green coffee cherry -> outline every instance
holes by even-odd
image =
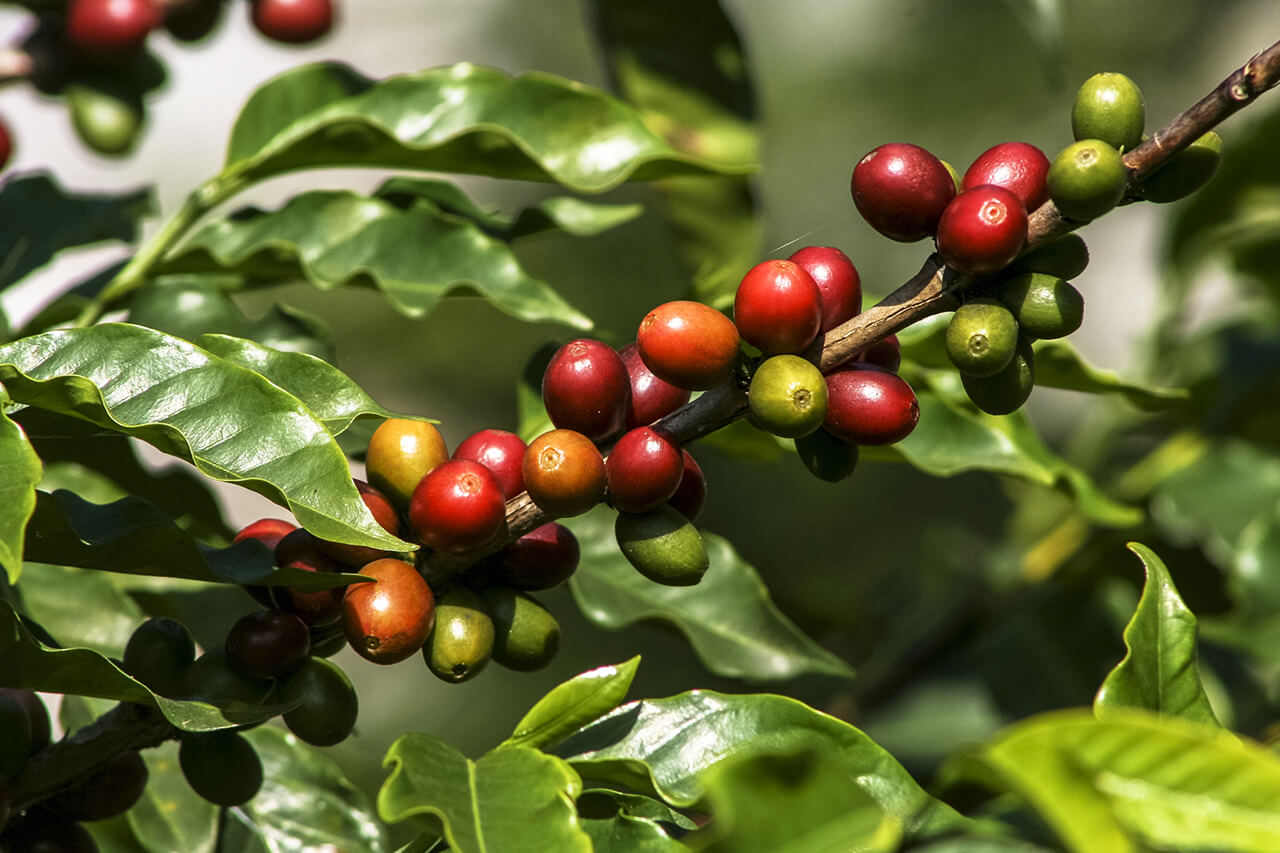
[[[853,473],[859,460],[859,451],[857,445],[845,441],[822,429],[808,435],[795,439],[796,451],[805,467],[815,476],[827,482],[838,482],[847,478]]]
[[[358,714],[358,697],[350,680],[340,667],[326,659],[310,657],[299,670],[282,683],[280,697],[285,702],[300,700],[301,704],[283,715],[283,720],[292,733],[305,742],[317,746],[330,746],[344,741],[353,730]]]
[[[946,349],[951,362],[961,373],[973,376],[991,376],[1003,370],[1013,357],[1018,343],[1019,328],[1013,314],[1005,305],[994,299],[978,298],[963,305],[955,312],[948,326],[945,339]]]
[[[1140,89],[1131,79],[1120,73],[1109,72],[1096,74],[1087,79],[1078,92],[1072,109],[1071,118],[1073,135],[1076,140],[1099,139],[1118,149],[1131,150],[1141,143],[1145,119],[1145,105]]]
[[[644,576],[658,583],[671,586],[688,586],[698,583],[709,566],[709,560],[703,539],[692,523],[684,515],[665,504],[652,512],[640,514],[620,513],[615,522],[615,536],[621,551],[631,565]]]
[[[961,177],[950,163],[945,160],[940,160],[941,163],[950,175],[955,185],[957,195],[963,190]]]
[[[827,388],[825,378],[816,366],[802,357],[794,355],[779,355],[764,360],[756,370],[749,387],[748,400],[753,422],[763,430],[782,437],[796,438],[813,432],[821,426],[827,410]]]
[[[1068,280],[1078,277],[1088,267],[1089,255],[1087,245],[1080,235],[1073,232],[1042,244],[1032,251],[1021,257],[1007,268],[1004,275],[1014,275],[1027,272],[1044,273]]]
[[[1209,131],[1174,157],[1160,169],[1145,180],[1141,186],[1146,200],[1158,203],[1166,203],[1178,200],[1200,189],[1215,175],[1222,161],[1222,138],[1215,132]]]
[[[432,632],[423,648],[423,654],[430,671],[439,678],[450,683],[459,683],[470,679],[483,670],[493,654],[495,642],[495,625],[482,598],[471,590],[460,587],[447,592],[437,603]]]
[[[1126,185],[1126,169],[1117,150],[1103,140],[1086,139],[1067,146],[1052,162],[1046,180],[1051,198],[1064,216],[1070,219],[1085,221],[1099,217],[1114,208],[1123,198]]]
[[[183,689],[185,672],[193,663],[195,656],[194,641],[189,631],[182,623],[168,617],[154,617],[142,623],[130,636],[123,655],[123,669],[155,692],[167,696],[179,695]]]
[[[560,627],[555,617],[533,598],[527,594],[508,587],[493,587],[483,591],[482,596],[494,623],[494,643],[492,660],[505,667],[519,671],[533,671],[545,667],[554,657],[558,650],[560,638]]]
[[[266,700],[274,685],[273,681],[250,677],[231,665],[224,648],[218,647],[203,654],[186,670],[181,695],[222,706],[232,703],[260,704]]]
[[[980,409],[992,415],[1007,415],[1021,407],[1029,397],[1034,385],[1033,353],[1030,340],[1023,337],[1012,360],[1000,373],[987,377],[961,376],[963,386],[971,401]]]
[[[143,108],[140,100],[86,85],[72,85],[67,87],[66,92],[73,127],[83,143],[96,152],[105,156],[124,156],[133,148],[139,135],[143,118]]]
[[[260,789],[263,779],[262,763],[252,745],[239,733],[230,730],[210,733],[184,735],[179,750],[179,763],[185,777],[194,791],[209,802],[228,807],[242,804],[253,798]]]
[[[1034,338],[1051,339],[1064,337],[1079,329],[1083,319],[1084,301],[1079,291],[1069,283],[1055,276],[1038,273],[1025,273],[1001,283],[996,295],[1013,313],[1023,333]]]

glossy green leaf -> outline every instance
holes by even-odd
[[[163,272],[230,272],[267,281],[304,279],[325,291],[350,284],[378,288],[397,311],[411,317],[422,317],[449,295],[480,295],[504,312],[528,322],[556,322],[582,329],[591,328],[591,320],[564,301],[547,283],[527,275],[508,245],[467,220],[444,213],[433,205],[419,203],[403,209],[387,201],[348,191],[313,191],[296,196],[275,212],[249,208],[212,222],[189,238],[165,260]]]
[[[33,620],[61,646],[87,648],[109,657],[121,658],[130,635],[147,618],[136,602],[112,583],[110,576],[61,566],[29,563],[19,586],[22,614]]]
[[[543,748],[558,742],[582,726],[621,704],[631,684],[640,660],[638,656],[620,664],[601,666],[581,674],[555,687],[529,710],[516,726],[512,734],[500,746],[522,746],[534,748]]]
[[[691,847],[709,853],[815,853],[821,851],[860,853],[891,853],[899,848],[902,832],[901,821],[885,814],[870,794],[859,785],[853,768],[838,755],[808,747],[782,753],[745,754],[717,765],[706,773],[705,783],[714,821],[690,839]]]
[[[442,834],[456,853],[479,853],[486,850],[507,853],[554,851],[591,853],[591,841],[580,826],[572,803],[581,790],[581,781],[565,761],[528,748],[516,747],[493,750],[474,762],[437,739],[421,733],[407,733],[396,740],[388,751],[383,765],[393,769],[378,794],[378,813],[385,821],[398,822],[416,815],[429,815],[440,824]]]
[[[577,82],[535,71],[513,77],[492,68],[463,63],[373,81],[340,64],[315,64],[292,69],[259,88],[244,105],[231,134],[226,169],[251,180],[311,166],[361,166],[472,173],[495,177],[558,182],[577,191],[600,192],[628,180],[708,173],[718,168],[679,153],[645,127],[637,113],[612,97]]]
[[[787,697],[766,694],[731,695],[705,691],[692,691],[665,699],[630,702],[580,730],[558,749],[586,779],[614,782],[640,792],[652,792],[670,804],[682,807],[703,803],[708,792],[703,773],[730,759],[763,751],[782,752],[812,748],[830,753],[859,788],[871,797],[884,812],[898,819],[913,836],[924,837],[964,827],[964,819],[943,803],[930,797],[892,756],[856,728]]]
[[[125,324],[106,324],[83,329],[50,332],[0,346],[0,378],[15,401],[67,415],[104,429],[141,438],[164,452],[193,462],[207,477],[243,485],[288,508],[308,530],[325,539],[393,550],[410,550],[413,546],[387,534],[375,521],[355,489],[344,455],[320,421],[297,399],[254,372],[222,360],[184,341],[144,327]]]
[[[64,249],[112,240],[131,242],[138,238],[139,220],[154,214],[154,202],[149,189],[119,195],[67,193],[47,173],[11,176],[0,188],[0,289],[7,287],[49,262]]]
[[[849,678],[854,674],[849,665],[813,641],[776,608],[755,569],[743,560],[723,537],[703,532],[711,567],[696,586],[682,587],[663,586],[640,575],[619,551],[613,531],[613,512],[599,509],[584,516],[563,521],[578,537],[581,549],[581,564],[569,583],[581,612],[594,622],[614,630],[649,618],[668,622],[686,636],[702,663],[719,675],[762,680],[786,679],[810,672]]]
[[[1197,636],[1195,615],[1184,604],[1164,564],[1157,555],[1144,545],[1134,542],[1127,546],[1142,560],[1146,573],[1146,581],[1137,609],[1124,632],[1127,654],[1108,674],[1095,698],[1094,709],[1100,719],[1106,719],[1114,708],[1139,708],[1213,725],[1218,723],[1200,680],[1197,659]]]
[[[1035,380],[1037,385],[1098,394],[1108,393],[1122,396],[1136,407],[1145,411],[1153,411],[1170,407],[1189,399],[1189,392],[1184,389],[1164,388],[1127,381],[1114,372],[1097,368],[1085,361],[1070,343],[1064,340],[1037,341],[1035,345]]]
[[[595,853],[686,853],[689,848],[675,839],[667,830],[682,835],[696,826],[692,821],[657,800],[639,794],[626,794],[606,789],[592,789],[582,792],[577,801],[580,823],[591,840]]]
[[[198,795],[186,781],[178,760],[179,743],[170,740],[156,748],[143,750],[141,754],[147,765],[149,776],[142,798],[126,813],[129,825],[138,841],[149,851],[160,853],[167,851],[182,851],[186,853],[215,853],[218,837],[219,808]]]
[[[0,411],[0,507],[0,564],[12,584],[17,581],[22,569],[24,538],[29,519],[35,507],[36,497],[35,487],[42,478],[42,464],[26,435],[6,414]]]
[[[1104,721],[1083,710],[1054,712],[1027,719],[1002,732],[977,758],[981,765],[1029,803],[1049,823],[1069,850],[1090,853],[1103,850],[1123,853],[1151,848],[1250,851],[1280,850],[1280,757],[1256,744],[1215,728],[1132,710],[1114,709]]]
[[[140,498],[126,497],[107,505],[90,504],[71,492],[61,491],[51,494],[39,492],[36,512],[28,529],[27,550],[30,559],[46,563],[115,572],[211,582],[295,587],[310,590],[339,587],[361,580],[357,574],[310,572],[298,569],[277,569],[270,550],[255,541],[240,542],[221,549],[206,547],[177,526],[169,516],[153,504]]]

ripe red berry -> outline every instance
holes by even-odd
[[[892,239],[903,242],[913,242],[935,234],[943,211],[956,194],[955,182],[941,161],[925,149],[909,143],[888,143],[875,148],[861,159],[852,171],[851,190],[856,207],[867,222],[878,232]]]
[[[499,532],[504,527],[506,498],[495,475],[481,463],[466,459],[455,459],[439,465],[425,476],[413,494],[408,513],[409,521],[423,543],[432,548],[445,551],[463,551],[481,545]]]
[[[580,557],[580,546],[574,534],[562,525],[552,522],[537,528],[508,545],[497,557],[493,574],[500,583],[528,591],[549,589],[568,579],[577,568]]]
[[[74,48],[99,60],[110,60],[123,58],[141,49],[149,32],[161,24],[162,18],[160,7],[154,0],[73,0],[67,8],[65,22],[67,39]]]
[[[1028,214],[1017,196],[1002,187],[982,185],[964,191],[948,206],[938,226],[937,240],[938,250],[944,261],[958,272],[970,274],[988,274],[1002,269],[1017,257],[1027,238]]]
[[[630,395],[630,380],[626,367],[617,352],[603,342],[587,339],[577,339],[561,347],[552,358],[545,371],[542,384],[543,401],[552,423],[558,428],[574,430],[597,442],[607,441],[623,429]]]
[[[295,614],[310,626],[322,626],[332,624],[340,618],[341,602],[343,593],[341,588],[323,590],[305,591],[284,587],[271,587],[269,602],[283,611]],[[343,566],[321,550],[317,539],[305,529],[297,529],[282,538],[274,549],[277,566],[307,571],[330,572],[342,572]]]
[[[287,535],[298,529],[296,525],[280,519],[268,519],[257,520],[242,529],[234,536],[233,544],[249,539],[253,539],[261,542],[269,548],[274,550],[281,540]]]
[[[385,495],[362,480],[352,478],[362,500],[380,526],[389,533],[399,537],[400,529],[400,521],[398,513]],[[317,539],[317,545],[322,551],[350,566],[360,566],[378,559],[389,556],[389,552],[374,548],[326,541]]]
[[[661,304],[646,315],[639,326],[636,344],[645,365],[658,377],[681,388],[693,390],[708,390],[728,380],[732,374],[739,352],[740,337],[736,326],[728,317],[707,305],[692,301],[678,300]]]
[[[897,372],[901,364],[901,346],[897,335],[889,335],[866,349],[859,355],[857,360],[862,363],[881,367],[892,372]]]
[[[273,610],[264,610],[248,614],[237,621],[228,633],[225,643],[225,649],[228,661],[243,673],[256,678],[279,678],[290,674],[298,669],[309,655],[311,646],[309,627],[296,615]]]
[[[642,513],[660,506],[673,496],[677,489],[683,472],[683,462],[680,448],[665,437],[649,427],[638,427],[625,434],[616,444],[605,462],[606,474],[611,503],[621,512]]]
[[[1049,199],[1046,178],[1050,164],[1046,155],[1035,146],[1021,142],[1005,142],[992,147],[978,157],[964,174],[962,186],[965,191],[983,185],[994,185],[1007,189],[1019,198],[1027,212],[1033,211]]]
[[[604,498],[606,487],[605,465],[599,450],[592,442],[580,433],[569,430],[558,429],[549,431],[534,439],[527,448],[521,467],[526,489],[530,497],[538,507],[553,516],[566,517],[582,514]]]
[[[822,319],[821,293],[812,278],[800,265],[788,260],[767,260],[755,266],[745,274],[736,292],[734,304],[734,321],[742,338],[766,354],[797,354],[804,351],[818,334]]]
[[[526,443],[515,433],[498,429],[483,429],[471,435],[458,445],[453,454],[453,459],[468,459],[481,463],[495,475],[507,500],[525,491],[521,469]]]
[[[631,395],[625,422],[626,429],[633,429],[638,426],[648,425],[671,413],[689,401],[691,392],[658,378],[645,364],[639,353],[637,345],[633,342],[622,348],[619,353],[627,369],[631,385]]]
[[[253,0],[252,11],[252,21],[254,26],[263,36],[282,43],[301,44],[317,40],[329,32],[334,22],[335,10],[331,0]]]
[[[706,494],[706,481],[703,471],[692,455],[687,450],[682,448],[683,473],[677,490],[667,503],[681,513],[691,522],[696,520],[702,510]]]
[[[818,286],[821,295],[822,317],[819,334],[823,334],[847,321],[861,312],[862,296],[860,277],[853,263],[843,251],[833,247],[810,246],[801,249],[791,255],[789,259],[797,264],[808,273]]]
[[[848,442],[864,445],[882,445],[894,443],[906,437],[914,429],[919,417],[918,401],[911,387],[896,374],[871,365],[853,364],[827,375],[828,407],[823,426],[827,431]]]
[[[7,123],[0,119],[0,170],[6,167],[12,154],[13,148],[12,137]]]

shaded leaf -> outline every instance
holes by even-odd
[[[689,848],[677,841],[664,830],[664,824],[680,835],[694,828],[693,822],[656,800],[642,795],[622,793],[606,789],[593,789],[582,792],[577,801],[579,819],[584,830],[591,839],[595,853],[685,853]]]
[[[373,81],[340,64],[312,64],[290,70],[259,88],[244,106],[231,133],[226,169],[256,180],[282,172],[318,166],[372,166],[479,174],[495,177],[558,182],[580,192],[600,192],[624,182],[725,169],[680,154],[647,129],[634,111],[600,91],[547,73],[532,72],[513,77],[492,68],[463,63]]]
[[[352,284],[380,289],[396,310],[410,317],[422,317],[449,295],[479,295],[509,315],[527,321],[559,322],[580,329],[591,328],[591,320],[564,301],[549,285],[526,274],[507,244],[490,236],[470,221],[441,212],[435,205],[417,203],[403,210],[387,201],[348,191],[312,191],[293,197],[280,209],[268,212],[249,207],[205,226],[169,255],[161,271],[192,273],[226,272],[267,281],[304,279],[324,290]]]
[[[1094,710],[1100,719],[1106,719],[1113,708],[1138,708],[1212,725],[1218,723],[1200,680],[1197,661],[1196,618],[1183,602],[1163,562],[1146,546],[1134,542],[1127,545],[1143,563],[1147,579],[1137,609],[1124,632],[1127,655],[1106,677],[1094,700]]]
[[[1274,662],[1280,659],[1280,575],[1276,572],[1280,564],[1280,503],[1273,503],[1272,507],[1259,513],[1240,533],[1228,570],[1230,597],[1236,604],[1229,613],[1202,619],[1202,632],[1205,637],[1217,643],[1246,650],[1261,661]]]
[[[187,781],[181,769],[178,757],[179,743],[170,741],[156,748],[140,751],[149,773],[143,796],[126,814],[129,825],[138,841],[148,850],[157,853],[180,850],[184,853],[211,853],[217,848],[219,808],[196,794]]]
[[[88,648],[110,657],[122,658],[129,636],[147,616],[131,597],[112,584],[110,576],[60,566],[28,563],[19,588],[22,614],[33,620],[61,646]]]
[[[387,534],[375,521],[355,489],[344,455],[320,422],[297,399],[255,373],[215,357],[185,341],[144,327],[125,324],[106,324],[83,329],[50,332],[0,346],[0,378],[15,401],[70,416],[93,425],[140,438],[164,452],[193,462],[207,477],[243,485],[288,508],[303,526],[321,538],[393,550],[411,550],[413,546]]]
[[[725,539],[710,533],[703,534],[711,566],[698,585],[687,587],[663,586],[640,575],[619,551],[613,531],[613,512],[600,508],[584,516],[562,521],[577,535],[581,549],[581,562],[569,585],[580,610],[593,622],[614,630],[648,618],[669,622],[686,636],[701,661],[715,674],[752,679],[786,679],[810,672],[849,678],[854,674],[849,665],[813,641],[777,609],[753,566],[745,562]]]
[[[35,507],[35,488],[42,476],[42,463],[23,431],[4,413],[0,411],[0,506],[4,506],[0,514],[0,566],[4,569],[10,583],[16,582],[22,570],[23,542],[28,521]]]
[[[1113,372],[1097,368],[1087,363],[1069,342],[1063,340],[1039,341],[1035,344],[1035,380],[1037,385],[1098,394],[1107,393],[1120,395],[1142,410],[1151,411],[1167,408],[1189,399],[1189,392],[1184,389],[1164,388],[1131,382],[1123,379]]]
[[[555,687],[529,710],[515,727],[513,734],[502,743],[500,747],[519,746],[542,748],[556,743],[582,726],[618,706],[625,697],[640,661],[638,655],[621,664],[601,666],[581,674]]]
[[[513,747],[491,751],[474,762],[437,739],[421,733],[407,733],[394,741],[383,763],[393,769],[378,794],[378,813],[385,821],[398,822],[416,815],[429,815],[440,822],[442,834],[457,853],[492,851],[541,853],[548,850],[590,853],[592,843],[580,826],[572,803],[581,790],[581,780],[564,761],[529,748]]]

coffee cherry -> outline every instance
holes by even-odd
[[[308,626],[296,616],[276,610],[263,610],[244,616],[233,625],[225,641],[225,648],[229,662],[239,670],[253,677],[265,679],[284,677],[297,670],[310,653],[310,632]]]
[[[257,540],[273,551],[282,539],[287,535],[298,529],[296,525],[280,519],[265,518],[251,523],[240,530],[233,539],[233,544],[250,539]]]
[[[795,448],[802,462],[809,471],[821,480],[834,483],[845,479],[853,473],[859,460],[859,451],[857,446],[836,437],[824,429],[819,429],[805,436],[795,439]]]
[[[1095,139],[1085,139],[1069,146],[1059,153],[1051,165],[1047,179],[1052,199],[1065,218],[1087,221],[1107,213],[1122,200],[1126,187],[1126,169],[1118,151],[1108,143]]]
[[[13,142],[10,130],[8,124],[0,119],[0,170],[3,170],[7,165],[12,154],[13,148]]]
[[[821,371],[809,361],[797,355],[780,355],[767,359],[760,364],[751,381],[748,393],[748,401],[753,422],[762,429],[782,437],[796,438],[814,431],[822,425],[827,405],[827,386]]]
[[[482,464],[468,459],[457,459],[442,463],[425,476],[413,494],[408,513],[410,525],[424,544],[436,550],[459,552],[480,546],[496,535],[505,525],[506,499],[501,486],[492,472]]]
[[[933,155],[921,147],[907,143],[888,143],[875,148],[861,159],[852,171],[851,190],[856,207],[870,226],[883,235],[900,242],[913,242],[932,235],[936,232],[943,211],[956,195],[956,184],[946,167]]]
[[[591,339],[578,339],[563,346],[555,354],[546,368],[542,384],[543,401],[550,419],[556,427],[580,432],[596,443],[607,441],[623,429],[630,395],[630,378],[621,357],[608,345]]]
[[[1022,332],[1032,338],[1051,339],[1064,337],[1079,329],[1083,319],[1084,301],[1079,291],[1067,282],[1055,276],[1038,273],[1024,273],[1001,283],[996,295],[1012,312]]]
[[[694,458],[687,450],[682,448],[683,471],[680,483],[675,493],[667,503],[682,514],[690,521],[694,521],[700,515],[705,501],[706,491],[706,481],[703,471]]]
[[[637,345],[633,342],[623,347],[619,353],[628,372],[631,388],[631,393],[625,420],[625,429],[631,429],[650,424],[671,413],[689,401],[692,393],[687,389],[676,386],[659,378],[649,370],[640,356]]]
[[[553,522],[541,526],[518,538],[499,553],[493,563],[492,575],[502,583],[525,591],[534,591],[552,588],[567,580],[576,571],[580,558],[580,546],[572,531],[562,525]]]
[[[353,482],[362,500],[380,526],[393,536],[400,536],[400,521],[398,513],[387,497],[364,481],[353,478]],[[375,548],[316,539],[317,547],[330,556],[349,566],[361,566],[380,558],[390,556],[390,552]]]
[[[704,541],[689,519],[668,504],[643,514],[620,513],[615,522],[615,538],[623,555],[640,574],[657,583],[669,586],[688,586],[698,584],[710,565]]]
[[[92,835],[79,824],[49,810],[37,807],[32,809],[5,831],[0,847],[7,853],[98,853],[99,848]]]
[[[287,587],[270,587],[270,603],[279,609],[297,616],[310,626],[322,626],[332,624],[341,617],[342,588],[306,591]],[[321,550],[317,539],[305,529],[298,529],[284,536],[277,545],[274,553],[277,566],[305,571],[328,573],[341,572],[344,567]]]
[[[1073,136],[1077,141],[1091,139],[1102,140],[1113,148],[1131,150],[1140,144],[1145,121],[1145,104],[1139,87],[1128,77],[1120,73],[1108,72],[1096,74],[1087,79],[1078,92],[1072,108],[1071,119]]]
[[[483,429],[471,435],[458,445],[453,454],[453,459],[468,459],[482,464],[492,472],[499,483],[505,498],[509,500],[524,491],[522,461],[527,444],[515,433],[498,429]]]
[[[188,783],[196,793],[209,802],[222,806],[230,807],[243,804],[253,798],[260,790],[263,779],[261,760],[248,740],[236,731],[219,731],[210,733],[187,733],[183,735],[179,750],[179,764]]]
[[[368,483],[383,494],[400,510],[406,510],[413,493],[421,479],[431,470],[450,457],[443,438],[433,425],[424,421],[392,418],[385,421],[378,427],[370,439],[365,461]]]
[[[862,305],[862,293],[860,277],[856,268],[845,253],[835,247],[809,246],[796,251],[788,258],[807,272],[817,285],[821,296],[822,313],[819,334],[824,334],[860,313]]]
[[[533,598],[525,593],[503,587],[492,587],[483,591],[482,596],[494,624],[494,643],[492,660],[509,669],[526,672],[540,669],[548,665],[558,651],[560,640],[560,627],[555,617]]]
[[[737,288],[734,304],[734,321],[742,338],[766,354],[799,353],[805,350],[818,334],[822,320],[821,292],[811,276],[796,263],[786,260],[769,260],[758,264],[748,271]]]
[[[332,29],[334,18],[334,8],[331,0],[252,0],[252,21],[255,28],[265,37],[278,42],[293,44],[304,44],[320,39]]]
[[[34,754],[48,746],[51,740],[51,726],[48,711],[43,701],[35,691],[18,688],[0,688],[0,701],[7,698],[17,702],[26,713],[30,735],[30,754]]]
[[[175,696],[181,691],[185,672],[195,659],[195,645],[191,633],[181,622],[167,617],[154,617],[145,621],[131,634],[124,651],[122,668],[153,691],[166,696]]]
[[[162,13],[157,3],[152,0],[72,0],[66,9],[65,30],[67,40],[74,49],[98,60],[118,60],[140,50],[148,34],[161,23]]]
[[[231,664],[223,647],[217,647],[209,650],[198,658],[186,669],[181,696],[196,699],[220,706],[231,703],[262,704],[273,689],[273,682],[249,676]]]
[[[495,642],[495,625],[486,605],[480,595],[460,586],[450,591],[439,602],[434,628],[422,651],[429,670],[440,679],[449,683],[459,683],[471,679],[484,669],[493,654]]]
[[[313,657],[307,659],[300,669],[281,685],[280,700],[287,703],[300,700],[300,704],[283,714],[283,721],[292,733],[305,742],[314,746],[331,746],[343,741],[352,733],[358,714],[358,696],[349,678],[339,666],[327,660]]]
[[[569,430],[557,429],[543,434],[530,443],[522,461],[522,471],[526,489],[530,497],[540,509],[555,517],[568,517],[582,514],[604,499],[607,483],[605,464],[599,451],[591,441],[580,433]]]
[[[651,428],[644,426],[628,431],[616,444],[605,462],[606,476],[611,504],[622,512],[642,512],[655,508],[673,496],[679,484],[683,471],[683,461],[679,447]]]
[[[67,819],[78,821],[95,821],[108,819],[127,811],[140,799],[145,789],[149,775],[147,767],[137,750],[127,750],[117,755],[73,788],[58,793],[47,801],[47,806]]]
[[[648,313],[639,326],[636,344],[645,365],[658,377],[681,388],[692,390],[708,390],[730,379],[738,357],[740,338],[737,328],[729,318],[707,305],[690,301],[674,301],[662,304]]]
[[[189,43],[200,41],[209,35],[218,24],[224,7],[224,0],[187,0],[167,5],[164,17],[164,27],[176,40]]]
[[[139,99],[126,97],[114,92],[88,85],[69,85],[65,91],[72,125],[79,139],[92,150],[101,155],[111,157],[123,156],[132,150],[140,134],[145,109]]]
[[[347,588],[342,605],[343,628],[353,649],[364,658],[378,664],[390,664],[406,659],[421,648],[430,632],[434,618],[435,604],[431,589],[414,567],[398,559],[385,558],[360,568],[360,574],[374,578],[375,582],[355,583]]]
[[[30,723],[25,708],[15,699],[8,696],[0,696],[0,779],[14,779],[23,768],[31,752],[32,736]]]
[[[326,626],[310,628],[311,644],[311,656],[325,658],[331,657],[344,649],[348,644],[341,622]]]
[[[901,346],[897,335],[890,335],[873,344],[860,353],[857,360],[862,363],[881,367],[892,372],[897,372],[901,364]]]
[[[937,247],[944,261],[958,272],[976,275],[992,273],[1004,268],[1018,256],[1026,240],[1028,223],[1027,213],[1018,197],[1002,187],[983,185],[966,190],[956,197],[943,213],[937,229]]]
[[[964,175],[962,186],[965,190],[984,185],[1000,186],[1010,191],[1019,198],[1027,212],[1033,211],[1048,200],[1049,195],[1046,183],[1046,177],[1050,164],[1048,158],[1039,148],[1024,142],[1007,142],[996,145],[979,155]]]
[[[1087,246],[1080,234],[1070,233],[1059,238],[1045,242],[1018,259],[1006,269],[1006,274],[1010,276],[1027,272],[1044,273],[1068,280],[1079,276],[1088,267],[1089,255]]]
[[[989,377],[961,376],[963,386],[971,401],[981,410],[993,415],[1007,415],[1021,407],[1029,397],[1034,385],[1034,372],[1033,353],[1029,339],[1023,337],[1013,358],[1003,371]]]
[[[870,365],[853,364],[827,375],[828,405],[823,428],[845,441],[865,445],[885,445],[901,440],[911,433],[919,419],[919,405],[913,390],[905,381],[895,374]]]
[[[974,376],[990,376],[1002,371],[1013,357],[1018,343],[1019,325],[1011,311],[996,299],[978,298],[963,305],[955,312],[947,328],[945,342],[947,353],[953,365],[962,373]]]
[[[1208,183],[1216,173],[1222,161],[1222,138],[1215,132],[1209,131],[1176,155],[1156,172],[1144,180],[1142,188],[1146,200],[1158,203],[1172,202],[1189,195]]]

